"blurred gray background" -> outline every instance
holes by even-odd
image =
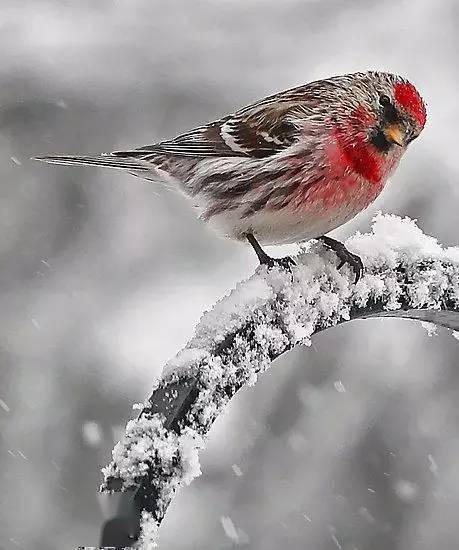
[[[165,189],[118,172],[41,165],[28,158],[52,152],[94,152],[141,145],[172,136],[268,94],[317,78],[364,69],[388,70],[408,76],[423,93],[428,105],[428,122],[422,137],[413,144],[392,182],[372,208],[335,233],[342,238],[357,229],[366,231],[376,209],[417,217],[423,230],[449,245],[458,244],[459,170],[457,161],[459,5],[455,0],[372,1],[254,0],[0,0],[0,357],[0,550],[53,550],[96,544],[102,517],[97,498],[100,471],[131,412],[131,404],[144,399],[166,360],[187,342],[202,311],[256,267],[255,255],[246,247],[217,238],[203,226],[183,199]],[[242,390],[214,426],[206,451],[202,453],[203,476],[182,491],[169,510],[161,531],[161,548],[173,550],[247,548],[257,550],[391,550],[457,549],[459,490],[459,344],[446,330],[431,338],[419,324],[406,321],[359,321],[319,335],[310,349],[297,349],[280,360],[253,388]]]

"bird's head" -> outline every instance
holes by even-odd
[[[330,105],[337,105],[336,114],[331,121],[334,135],[349,165],[368,179],[377,181],[390,174],[411,141],[418,137],[424,127],[426,120],[425,104],[415,86],[400,76],[382,72],[357,73],[329,79]]]
[[[370,126],[370,141],[380,152],[386,152],[395,146],[405,148],[412,141],[417,138],[425,126],[426,118],[426,110],[424,102],[414,85],[405,79],[392,74],[371,72],[366,74],[366,78],[362,79],[362,85],[366,88],[365,101],[363,105],[369,112],[374,114],[374,124]]]

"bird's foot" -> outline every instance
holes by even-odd
[[[330,237],[325,236],[318,238],[329,248],[335,252],[341,262],[338,266],[338,270],[342,268],[346,263],[351,267],[355,274],[355,284],[358,282],[362,275],[364,268],[363,262],[359,256],[349,251],[344,244]]]
[[[292,271],[293,266],[297,266],[295,260],[289,256],[286,256],[282,258],[273,258],[267,255],[259,257],[260,265],[266,265],[270,269],[274,267],[279,267],[286,270],[290,272]]]
[[[260,245],[255,237],[252,233],[247,233],[245,236],[253,248],[258,258],[261,265],[266,265],[270,269],[277,266],[290,272],[292,271],[292,266],[296,266],[296,262],[292,258],[288,256],[281,258],[273,258],[268,255],[263,249]]]

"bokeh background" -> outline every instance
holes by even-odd
[[[427,127],[374,207],[334,234],[343,237],[357,229],[366,231],[376,209],[416,217],[423,230],[449,245],[458,244],[459,174],[457,148],[459,68],[457,64],[459,5],[455,0],[356,1],[270,0],[0,0],[0,550],[53,550],[97,544],[102,515],[97,497],[100,472],[132,411],[131,404],[145,399],[164,362],[185,344],[202,312],[257,266],[253,252],[238,244],[218,239],[196,219],[188,204],[177,194],[125,174],[94,169],[47,166],[29,160],[31,156],[53,152],[94,152],[141,145],[167,138],[273,92],[314,79],[362,69],[385,69],[408,76],[423,92],[430,112]],[[459,531],[459,343],[445,330],[432,337],[418,324],[409,321],[377,320],[356,322],[319,335],[310,349],[297,349],[278,361],[254,388],[241,391],[214,426],[202,460],[203,475],[177,496],[161,529],[161,548],[171,550],[221,550],[239,546],[255,550],[392,550],[458,549]]]

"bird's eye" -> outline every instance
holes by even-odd
[[[379,97],[379,101],[380,105],[385,107],[391,105],[391,101],[389,97],[386,95],[382,95]]]

